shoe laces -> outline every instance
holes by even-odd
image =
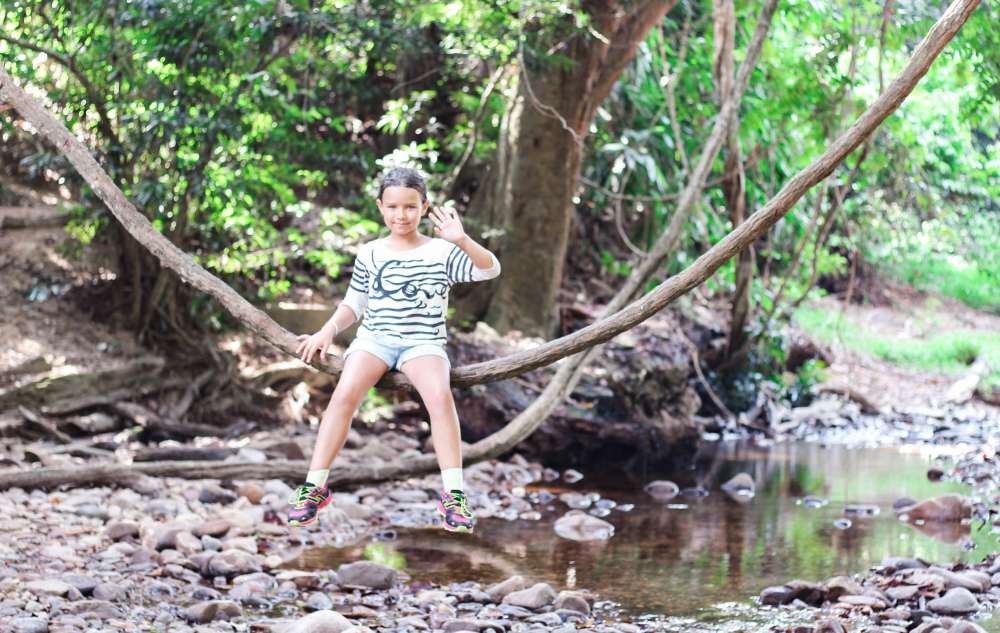
[[[296,492],[295,503],[295,507],[300,507],[309,501],[316,503],[320,503],[322,500],[322,495],[317,492],[321,489],[316,486],[307,486],[300,486]]]
[[[463,511],[467,511],[466,506],[466,498],[463,492],[459,491],[452,491],[454,492],[447,493],[445,501],[443,503],[444,507],[448,509],[459,509]]]

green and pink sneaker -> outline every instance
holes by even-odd
[[[442,518],[442,525],[447,531],[456,532],[472,532],[475,526],[475,517],[469,508],[467,498],[463,492],[459,490],[446,491],[442,490],[439,495],[439,501],[437,509]]]
[[[316,519],[320,510],[328,505],[332,501],[331,490],[326,486],[318,487],[311,483],[305,483],[294,491],[289,498],[290,507],[288,514],[288,524],[293,527],[299,527],[312,524]]]

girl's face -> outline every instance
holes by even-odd
[[[393,234],[401,237],[410,235],[416,232],[421,218],[427,211],[430,202],[421,199],[420,191],[408,187],[396,186],[390,186],[383,190],[381,198],[376,201],[383,218],[385,224]]]

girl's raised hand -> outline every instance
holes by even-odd
[[[435,225],[435,233],[441,238],[453,243],[457,243],[463,240],[467,236],[457,213],[454,209],[447,207],[436,207],[430,211],[429,216],[432,221]]]

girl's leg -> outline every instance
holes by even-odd
[[[432,438],[439,465],[442,471],[462,467],[460,428],[458,416],[450,386],[450,376],[447,361],[441,357],[428,355],[414,358],[405,362],[400,369],[413,384],[421,398],[431,418]]]
[[[363,399],[369,390],[384,374],[389,368],[385,362],[376,356],[360,349],[348,356],[339,380],[321,421],[309,467],[310,471],[328,469],[344,445],[354,415]]]
[[[432,437],[444,485],[439,498],[438,511],[442,517],[442,525],[446,530],[454,532],[472,532],[475,525],[475,518],[468,505],[468,501],[463,489],[461,443],[458,415],[450,388],[449,366],[446,360],[438,356],[419,356],[406,361],[400,369],[411,381],[421,397],[431,419]]]

